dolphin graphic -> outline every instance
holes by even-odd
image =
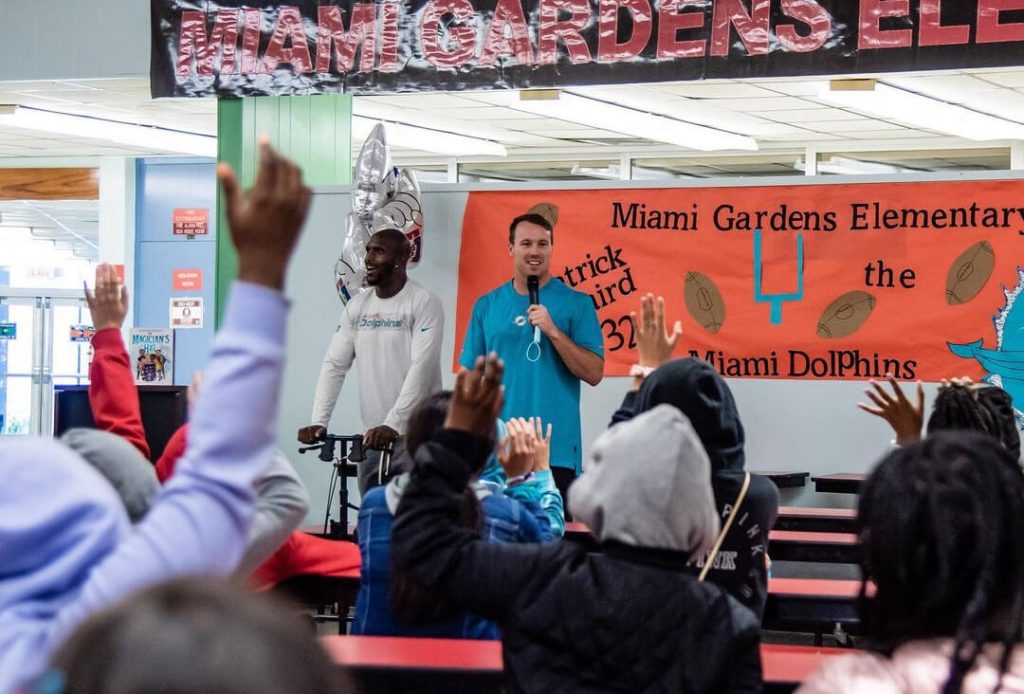
[[[1024,269],[1017,267],[1018,285],[1013,291],[1003,288],[1006,301],[1004,307],[992,316],[996,335],[996,349],[985,348],[983,339],[961,344],[947,342],[948,348],[956,356],[977,361],[986,371],[985,381],[1001,387],[1011,396],[1019,425],[1024,424],[1024,302],[1016,301],[1024,289]]]

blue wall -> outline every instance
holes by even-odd
[[[8,343],[4,340],[0,340],[0,435],[5,431],[6,423],[7,381]],[[0,287],[4,287],[8,286],[9,280],[9,270],[5,267],[0,267]],[[7,304],[0,304],[0,322],[6,322],[9,315],[9,310]]]
[[[215,195],[216,191],[215,161],[207,159],[140,159],[137,164],[134,326],[141,328],[165,328],[169,326],[169,299],[173,296],[201,296],[204,301],[204,328],[175,330],[174,383],[181,385],[189,384],[193,371],[203,369],[208,357],[214,334],[216,219]],[[209,234],[190,240],[185,236],[173,236],[172,221],[174,208],[209,208]],[[172,289],[173,271],[180,269],[202,269],[203,285],[201,291],[176,291]]]

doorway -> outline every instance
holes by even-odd
[[[82,328],[90,328],[91,317],[80,291],[59,289],[49,290],[0,288],[0,435],[52,435],[55,385],[83,385],[88,383],[88,370],[91,356],[90,333]]]

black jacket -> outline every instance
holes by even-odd
[[[711,483],[723,526],[737,498],[744,478],[744,432],[732,394],[724,380],[707,362],[684,357],[665,363],[646,378],[639,391],[627,393],[620,408],[612,417],[611,426],[627,420],[660,404],[672,404],[687,416],[705,447],[712,467]],[[770,531],[776,520],[779,503],[778,490],[769,479],[752,473],[749,489],[735,520],[708,575],[708,580],[721,586],[761,618],[767,597],[767,569],[765,559]],[[698,574],[704,563],[699,561],[691,568]]]
[[[432,442],[422,447],[395,519],[392,538],[394,571],[411,571],[418,581],[469,611],[497,621],[501,628],[508,689],[513,692],[757,692],[762,687],[758,624],[754,615],[714,584],[698,582],[685,568],[685,554],[606,542],[598,553],[570,540],[548,545],[503,545],[484,542],[458,524],[460,496],[473,462],[488,454],[489,443],[460,432],[442,431]]]

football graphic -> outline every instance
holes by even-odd
[[[705,275],[699,272],[693,271],[687,273],[684,288],[685,303],[690,314],[697,322],[712,334],[718,333],[722,328],[725,317],[725,304],[720,292],[714,283]]]
[[[876,305],[876,299],[870,294],[861,290],[855,290],[842,295],[830,303],[822,313],[817,326],[817,336],[825,338],[841,338],[849,336],[858,330],[868,319]]]
[[[947,305],[955,305],[966,303],[978,295],[989,279],[993,271],[995,258],[992,246],[986,241],[981,241],[971,246],[960,255],[952,264],[947,275],[946,290]]]
[[[551,203],[544,202],[533,205],[526,213],[529,214],[537,214],[543,217],[548,221],[552,228],[556,226],[559,216],[559,210],[557,206]]]

